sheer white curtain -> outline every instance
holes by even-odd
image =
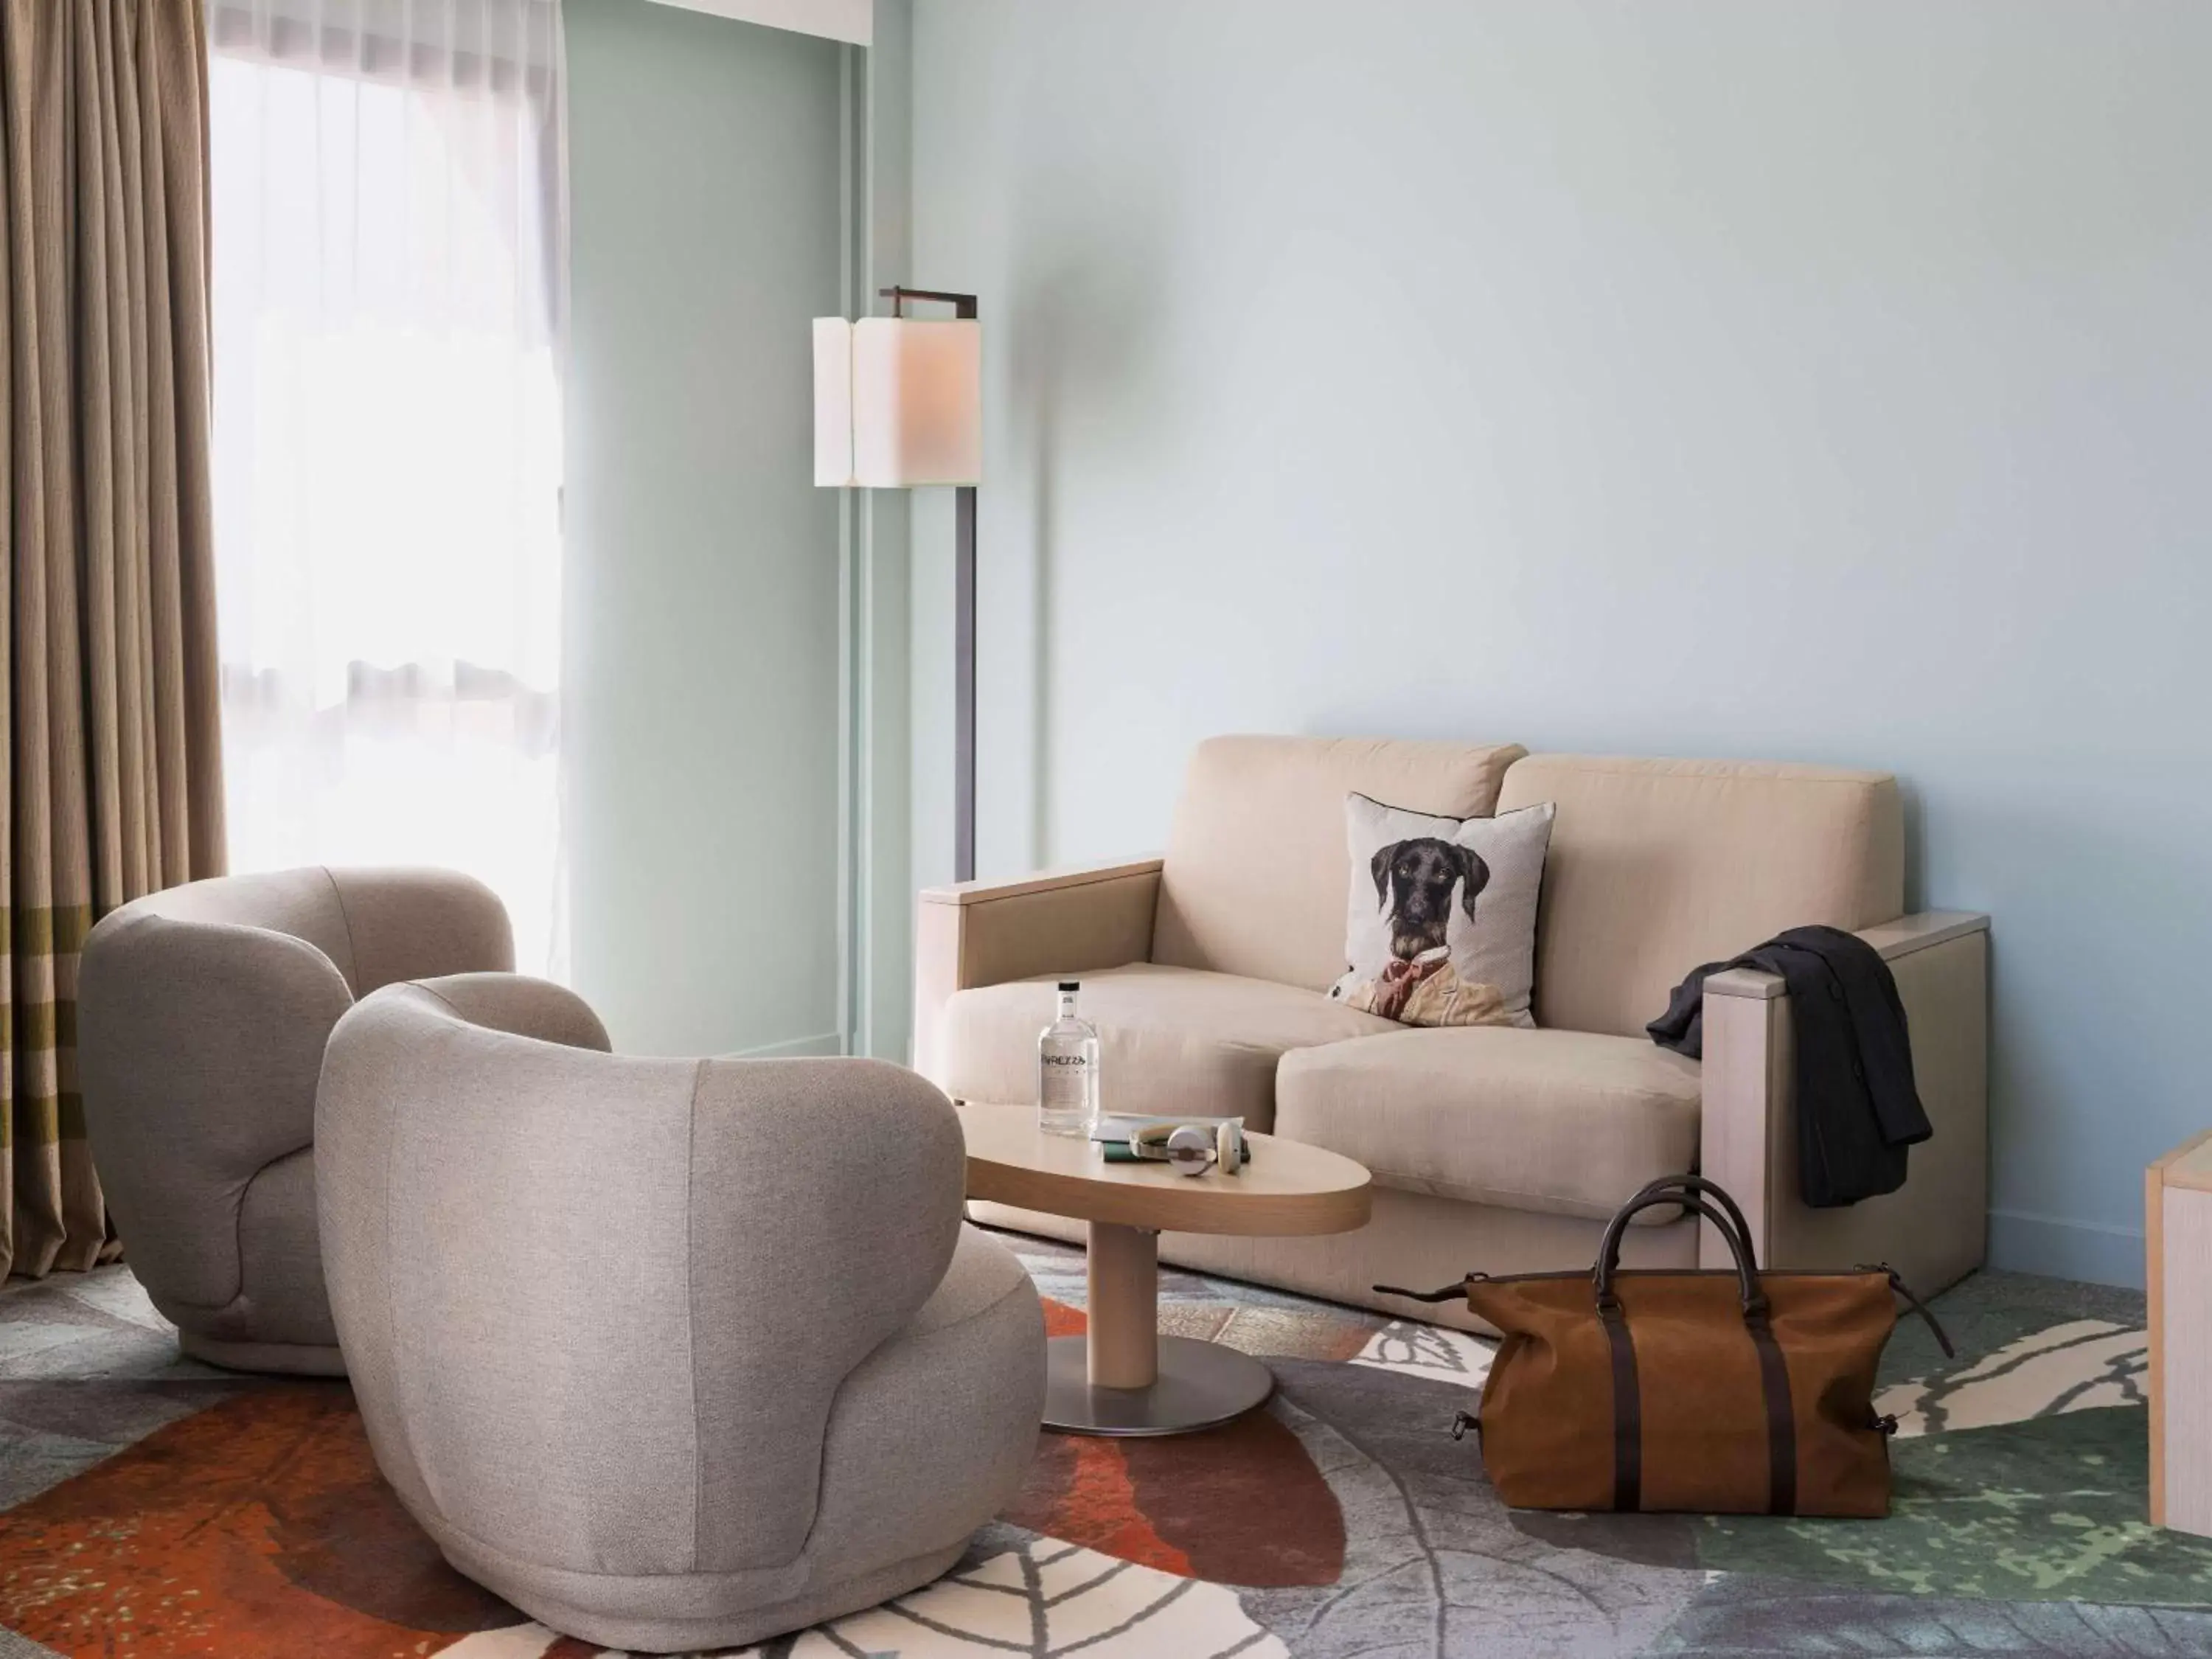
[[[558,783],[561,609],[559,351],[566,266],[559,0],[216,0],[210,8],[216,553],[232,869],[314,863],[428,863],[468,870],[497,890],[514,918],[519,967],[559,975],[566,965]]]

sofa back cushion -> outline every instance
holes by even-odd
[[[1348,860],[1344,799],[1351,793],[1420,812],[1459,817],[1491,814],[1507,768],[1525,751],[1517,745],[1235,735],[1208,739],[1194,753],[1171,828],[1156,915],[1152,960],[1164,964],[1244,975],[1322,992],[1343,973]]]
[[[1854,931],[1895,918],[1904,910],[1902,813],[1895,780],[1887,774],[1790,764],[1532,755],[1513,763],[1498,793],[1498,812],[1551,800],[1557,809],[1540,911],[1534,1015],[1543,1027],[1634,1036],[1663,1011],[1672,988],[1700,963],[1734,956],[1792,925],[1826,924]]]

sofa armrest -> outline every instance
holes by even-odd
[[[1792,1014],[1783,980],[1755,970],[1730,969],[1709,976],[1705,990],[1701,1172],[1726,1188],[1742,1205],[1762,1267],[1826,1269],[1887,1261],[1922,1295],[1931,1294],[1981,1265],[1987,1227],[1987,915],[1936,911],[1908,916],[1861,932],[1890,965],[1906,1012],[1918,1091],[1935,1132],[1932,1139],[1912,1150],[1908,1182],[1897,1192],[1842,1208],[1811,1210],[1800,1199]],[[1705,1266],[1726,1266],[1726,1248],[1708,1229],[1700,1241],[1700,1261]]]
[[[81,958],[78,980],[77,1069],[89,1142],[110,1208],[149,1292],[163,1309],[222,1310],[240,1297],[245,1283],[238,1218],[246,1189],[265,1168],[313,1145],[318,1080],[330,1033],[353,1001],[333,961],[309,942],[267,927],[180,920],[136,903],[114,912],[92,930]]]
[[[915,1068],[939,1083],[939,1024],[943,1007],[955,992],[1052,972],[1077,973],[1149,960],[1163,860],[1150,858],[990,882],[972,882],[924,889],[920,895],[915,936]]]

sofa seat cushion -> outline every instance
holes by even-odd
[[[1276,1064],[1288,1050],[1401,1030],[1395,1023],[1332,1001],[1322,994],[1273,982],[1201,970],[1138,963],[1080,975],[1079,1011],[1100,1032],[1102,1105],[1108,1112],[1243,1115],[1249,1127],[1264,1131],[1273,1122]],[[943,1080],[954,1098],[1004,1104],[1033,1104],[1037,1035],[1056,1015],[1054,976],[960,991],[946,1003],[940,1032]]]
[[[1522,1210],[1603,1219],[1650,1179],[1692,1169],[1698,1152],[1701,1072],[1698,1063],[1640,1039],[1540,1028],[1467,1027],[1405,1030],[1285,1054],[1276,1079],[1276,1133],[1352,1158],[1370,1168],[1378,1186]],[[1656,1208],[1638,1219],[1662,1223],[1676,1212]]]

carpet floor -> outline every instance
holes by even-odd
[[[1130,1443],[1045,1436],[1024,1492],[946,1578],[889,1605],[749,1650],[762,1659],[979,1659],[985,1655],[1333,1659],[1553,1659],[1556,1656],[2212,1656],[2212,1541],[2149,1528],[2141,1297],[2014,1274],[1980,1274],[1937,1302],[1960,1352],[1947,1362],[1917,1323],[1900,1326],[1886,1358],[1879,1408],[1899,1415],[1894,1513],[1884,1522],[1547,1515],[1505,1510],[1449,1426],[1486,1374],[1487,1345],[1454,1333],[1194,1275],[1164,1273],[1164,1326],[1267,1357],[1281,1385],[1268,1410],[1206,1435]],[[125,1267],[14,1285],[0,1297],[0,1659],[65,1655],[586,1659],[599,1650],[548,1632],[448,1569],[379,1480],[345,1385],[240,1378],[187,1361]],[[1058,1246],[1018,1239],[1059,1332],[1082,1329],[1081,1257]]]

